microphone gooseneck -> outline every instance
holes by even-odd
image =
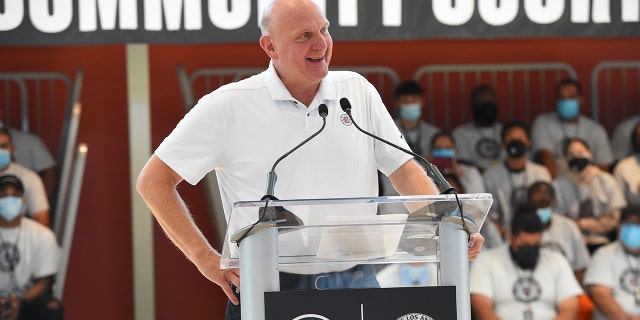
[[[319,115],[322,117],[323,123],[321,128],[313,134],[294,147],[294,148],[284,154],[275,161],[271,169],[267,174],[267,181],[265,194],[262,198],[262,200],[270,199],[271,200],[278,200],[274,195],[275,184],[277,180],[277,176],[275,170],[276,166],[285,158],[319,134],[319,133],[323,131],[326,125],[326,118],[328,115],[328,108],[326,104],[321,104],[318,108]]]
[[[368,132],[359,127],[355,121],[351,113],[351,104],[347,98],[341,98],[339,102],[342,109],[349,117],[351,121],[358,130],[367,135],[377,140],[413,156],[419,161],[425,165],[427,174],[436,184],[441,190],[441,194],[455,193],[456,191],[442,175],[437,167],[428,161],[423,157],[410,150],[401,147],[395,144],[375,135]]]

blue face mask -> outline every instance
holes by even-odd
[[[435,158],[454,158],[455,156],[455,151],[454,149],[446,148],[436,148],[438,149],[433,149],[431,153],[431,156]]]
[[[5,168],[11,161],[11,155],[9,150],[0,148],[0,168]]]
[[[7,196],[0,198],[0,216],[6,221],[12,221],[16,218],[23,213],[24,203],[22,198],[14,196]]]
[[[405,120],[409,122],[412,122],[418,119],[421,115],[421,108],[422,110],[421,104],[417,103],[413,103],[415,104],[405,104],[401,105],[399,110],[400,114],[401,117]]]
[[[426,264],[419,265],[403,264],[400,267],[400,275],[401,281],[403,286],[412,286],[425,285],[428,283],[429,275],[429,269]]]
[[[633,250],[640,249],[640,226],[635,224],[623,224],[620,231],[620,239],[623,244],[628,248]]]
[[[548,208],[538,208],[537,211],[536,211],[539,218],[543,224],[544,224],[548,223],[551,218],[552,214],[552,210],[551,207],[546,207]]]
[[[560,118],[564,120],[573,120],[579,115],[580,107],[579,103],[577,99],[563,99],[557,101],[557,112]]]

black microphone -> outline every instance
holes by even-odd
[[[302,146],[312,139],[325,129],[326,122],[326,118],[328,115],[328,108],[326,104],[321,104],[318,108],[319,115],[322,117],[323,121],[322,127],[316,132],[304,140],[292,149],[286,153],[276,160],[272,167],[270,172],[267,173],[267,181],[265,194],[262,198],[262,200],[270,199],[271,200],[278,200],[274,195],[275,184],[277,180],[277,176],[275,172],[275,168],[279,163],[281,161]]]
[[[347,98],[341,98],[339,102],[342,109],[349,117],[351,121],[359,131],[375,139],[395,148],[413,156],[418,160],[425,165],[428,176],[433,179],[437,186],[442,190],[441,194],[456,193],[456,191],[442,175],[436,166],[431,163],[421,156],[413,152],[377,136],[366,131],[359,127],[355,121],[351,113],[351,104]]]

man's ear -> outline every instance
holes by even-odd
[[[272,60],[276,58],[277,56],[274,44],[273,43],[271,36],[267,35],[265,35],[260,37],[260,45],[265,52]]]

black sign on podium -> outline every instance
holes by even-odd
[[[287,320],[291,319],[322,320],[420,320],[443,319],[456,319],[456,304],[455,287],[450,286],[389,288],[375,289],[314,290],[273,292],[265,292],[265,320]]]

